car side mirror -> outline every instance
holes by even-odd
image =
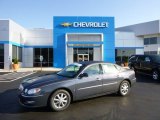
[[[146,60],[146,62],[150,62],[150,60]]]
[[[87,73],[83,73],[79,75],[79,78],[88,77],[88,74]]]

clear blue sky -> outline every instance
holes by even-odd
[[[52,22],[53,16],[114,16],[115,18],[115,26],[118,27],[128,25],[155,20],[160,19],[160,0],[0,0],[0,19],[11,19],[18,23],[19,24],[27,28],[52,28]]]

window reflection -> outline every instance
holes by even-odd
[[[42,67],[52,67],[53,65],[53,48],[34,48],[34,67],[40,67],[41,66],[40,57],[41,56],[43,56]]]
[[[0,69],[4,69],[4,45],[0,45]]]

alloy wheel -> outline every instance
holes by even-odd
[[[58,94],[53,98],[53,102],[54,106],[58,109],[60,109],[66,106],[67,102],[68,104],[67,95],[64,93],[60,93]]]
[[[50,101],[50,105],[53,111],[60,111],[65,109],[70,105],[71,97],[69,93],[65,90],[58,90],[54,93],[53,94],[51,97]]]
[[[154,80],[156,80],[160,77],[159,76],[157,71],[153,71],[153,72],[152,76]]]
[[[120,95],[125,96],[129,93],[130,89],[130,85],[128,81],[123,81],[120,86],[120,87],[119,91]]]

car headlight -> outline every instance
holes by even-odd
[[[39,88],[35,88],[28,90],[27,94],[29,94],[29,95],[38,93],[42,90]]]

